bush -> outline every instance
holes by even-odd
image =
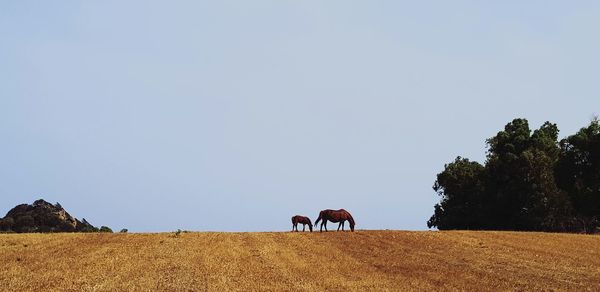
[[[122,229],[118,232],[121,233],[128,233],[128,229]]]
[[[101,226],[99,230],[99,232],[112,233],[113,233],[112,229],[106,226]]]

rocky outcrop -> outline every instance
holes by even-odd
[[[8,212],[4,218],[0,219],[0,231],[24,233],[27,232],[93,232],[99,230],[84,219],[80,221],[65,211],[59,203],[53,204],[49,203],[42,199],[40,199],[31,204],[22,204],[15,207]]]

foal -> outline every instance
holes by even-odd
[[[297,227],[298,223],[304,224],[303,225],[303,233],[307,224],[309,227],[310,232],[312,232],[312,224],[311,220],[308,217],[297,215],[291,218],[293,226],[292,228],[292,232],[293,232],[295,228],[295,231],[298,232],[298,228]]]

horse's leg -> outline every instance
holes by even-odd
[[[327,221],[326,220],[324,221],[325,231],[328,232],[326,224],[327,224]]]
[[[303,224],[303,232],[305,232],[305,230],[306,224]]]
[[[341,222],[342,226],[342,231],[344,231],[344,229],[345,221],[343,221]]]
[[[342,222],[344,221],[341,221],[338,225],[337,231],[341,230],[340,229],[341,226],[342,228]]]
[[[323,230],[323,226],[324,228],[325,221],[322,221],[320,227],[320,232],[324,231]]]

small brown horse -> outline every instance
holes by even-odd
[[[310,232],[312,232],[312,224],[311,220],[308,217],[297,215],[291,218],[293,226],[292,228],[292,232],[293,232],[295,228],[295,231],[298,232],[298,228],[297,227],[298,223],[304,224],[303,225],[303,233],[307,224],[309,227]]]
[[[321,233],[324,226],[326,231],[328,231],[326,225],[328,220],[335,223],[339,222],[338,231],[342,228],[342,231],[344,231],[344,222],[349,221],[351,231],[354,231],[355,222],[353,218],[350,213],[343,209],[337,210],[333,210],[328,209],[321,211],[315,223],[315,227],[317,226],[318,222],[322,220],[320,229]]]

